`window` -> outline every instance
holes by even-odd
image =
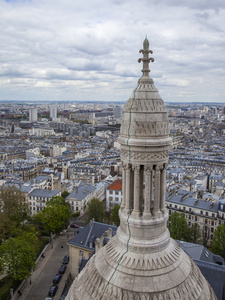
[[[185,207],[183,207],[184,212],[185,211]]]
[[[208,216],[208,212],[206,212],[206,216]]]
[[[113,194],[113,190],[112,192],[110,189],[109,194]]]
[[[208,223],[206,218],[205,220],[205,224],[207,224]]]
[[[212,215],[213,219],[215,216],[215,214],[213,212]]]
[[[120,199],[117,197],[115,197],[115,201],[118,201]]]
[[[213,233],[214,232],[214,228],[212,226],[211,228],[211,232]]]
[[[189,215],[189,220],[191,220],[191,215]]]
[[[113,197],[109,197],[109,200],[112,201],[113,199]]]
[[[117,191],[115,191],[115,195],[118,195],[120,193]]]
[[[191,226],[191,222],[189,220],[188,224],[189,228]]]
[[[203,211],[201,209],[200,214],[203,215]]]
[[[177,209],[177,205],[175,205],[175,209]]]
[[[189,208],[189,212],[191,212],[191,208]]]
[[[195,221],[198,221],[198,219],[196,215],[195,217]]]

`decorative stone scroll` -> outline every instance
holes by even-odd
[[[130,152],[127,150],[122,149],[121,152],[121,159],[125,161],[130,161],[128,160],[136,161],[140,161],[143,163],[148,163],[168,159],[168,152],[167,150],[163,151],[154,153],[146,153],[134,151]]]

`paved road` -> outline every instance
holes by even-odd
[[[53,249],[51,245],[46,251],[45,254],[45,258],[40,258],[39,262],[38,262],[35,270],[32,274],[30,279],[28,279],[22,291],[22,295],[17,299],[22,300],[44,300],[48,296],[48,292],[53,282],[52,282],[54,277],[58,272],[58,270],[62,263],[64,256],[69,254],[68,244],[67,246],[66,242],[69,241],[74,235],[74,229],[69,229],[67,233],[65,232],[58,237],[56,239],[53,243]],[[59,300],[65,285],[65,282],[69,274],[69,264],[65,273],[63,274],[62,279],[58,285],[58,290],[53,300]]]

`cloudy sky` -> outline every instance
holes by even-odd
[[[161,96],[165,102],[225,102],[225,0],[219,0],[69,0],[0,0],[0,100],[82,100],[123,101],[127,100],[141,75],[142,66],[137,61],[141,56],[138,50],[143,48],[143,40],[147,34],[155,62],[150,65],[151,75]]]

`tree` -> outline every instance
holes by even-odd
[[[61,193],[61,196],[65,199],[69,194],[69,192],[67,191],[65,191]]]
[[[111,213],[111,221],[117,226],[121,225],[120,224],[119,211],[120,207],[117,203],[112,210]]]
[[[212,240],[211,249],[213,253],[222,256],[225,260],[225,224],[222,224],[217,227]]]
[[[70,209],[68,204],[66,203],[64,198],[62,197],[58,196],[54,197],[49,201],[44,209],[38,213],[35,219],[38,224],[45,230],[49,233],[61,233],[59,232],[66,228],[69,219],[71,215]]]
[[[4,185],[0,190],[0,242],[6,239],[10,236],[10,232],[13,227],[18,227],[22,226],[24,222],[28,217],[28,204],[26,201],[25,197],[20,190],[13,186],[4,187]]]
[[[190,230],[185,219],[185,218],[184,214],[179,213],[175,212],[176,213],[172,213],[169,218],[169,224],[168,228],[170,232],[170,236],[174,239],[183,240],[188,242],[189,240],[190,242]]]
[[[196,243],[200,242],[202,235],[200,230],[200,226],[196,223],[195,224],[194,223],[190,229],[190,240],[192,243]]]
[[[102,222],[104,218],[105,214],[104,208],[102,202],[99,200],[95,198],[88,203],[88,214],[89,220],[93,219],[97,222]]]
[[[26,228],[17,230],[13,233],[18,236],[9,238],[6,242],[0,245],[0,268],[1,272],[5,272],[16,280],[22,280],[28,277],[30,274],[31,269],[35,267],[36,252],[37,240],[37,236],[35,232],[33,226],[31,230],[31,228],[27,226]]]

